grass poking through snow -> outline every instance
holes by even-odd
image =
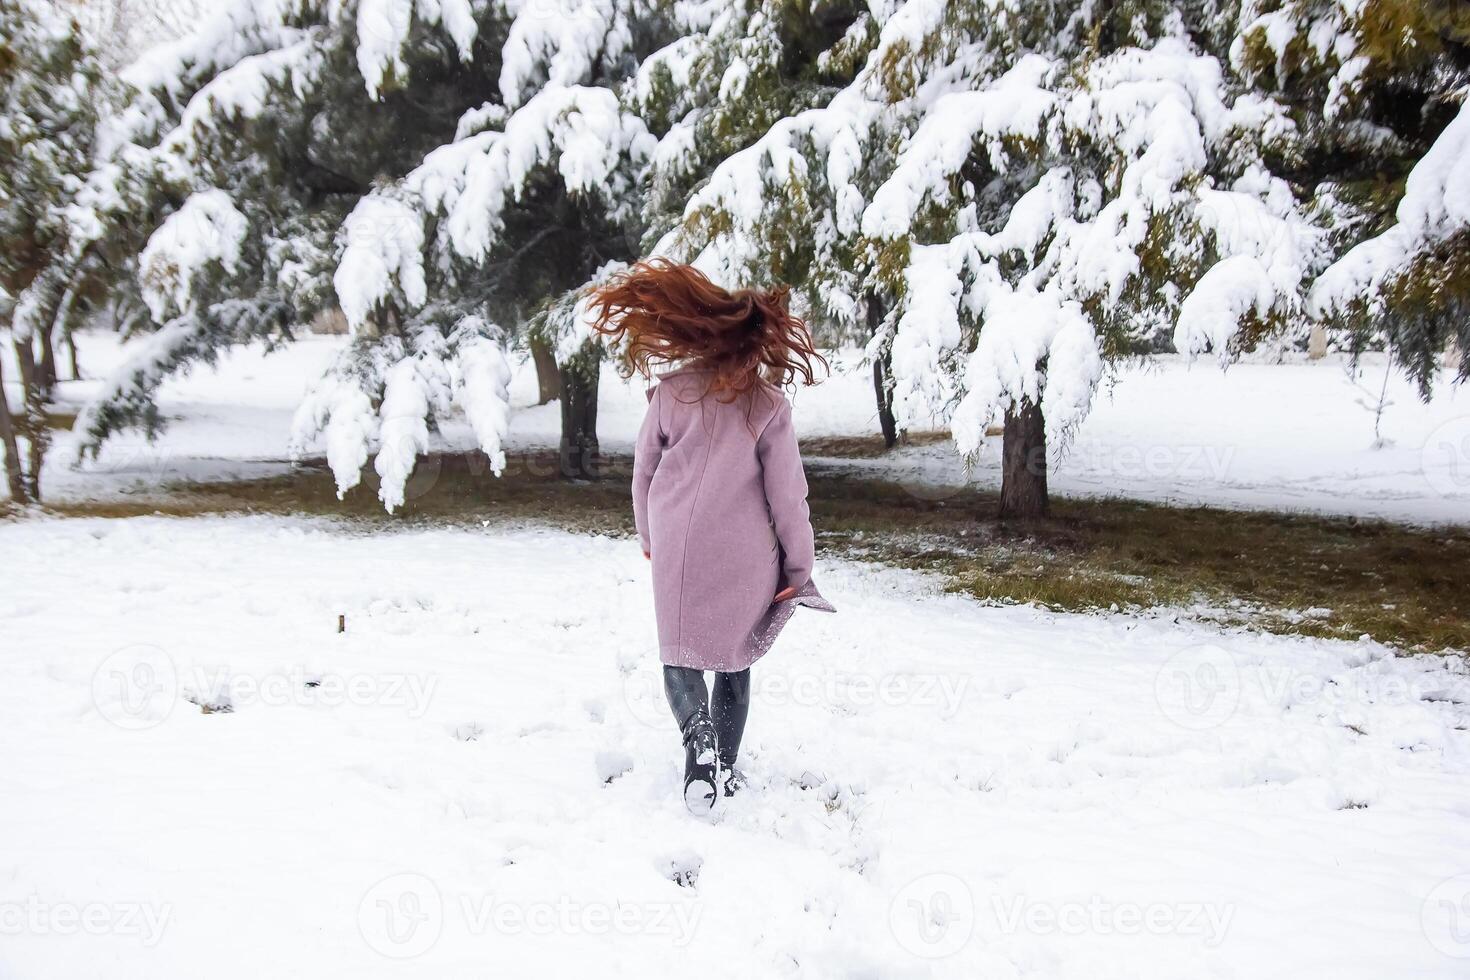
[[[1283,633],[1354,639],[1363,634],[1408,650],[1470,649],[1470,531],[1413,529],[1380,522],[1157,505],[1124,500],[1054,499],[1051,519],[1022,525],[997,522],[993,494],[907,487],[838,468],[809,466],[810,500],[821,553],[939,572],[957,589],[994,602],[1032,602],[1068,612],[1112,609],[1154,610]],[[629,495],[630,459],[606,458],[603,480],[573,483],[560,478],[554,453],[514,455],[501,479],[491,476],[483,454],[432,456],[422,460],[407,488],[408,503],[396,517],[384,514],[376,496],[376,475],[366,469],[363,484],[339,502],[330,473],[320,464],[304,466],[288,476],[233,483],[173,486],[158,495],[48,508],[60,515],[123,517],[143,514],[292,513],[335,517],[365,532],[417,524],[544,523],[588,532],[631,534]]]

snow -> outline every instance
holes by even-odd
[[[967,366],[966,391],[951,419],[956,445],[965,454],[980,452],[987,427],[1004,423],[1008,392],[1040,405],[1044,413],[1048,440],[1064,441],[1087,414],[1103,370],[1092,325],[1075,302],[1056,303],[1056,299],[1033,291],[1000,289],[988,301],[985,313],[992,326],[983,331]],[[1043,373],[1037,366],[1047,357],[1048,369]]]
[[[1408,265],[1420,252],[1470,226],[1470,105],[1465,105],[1407,176],[1404,195],[1395,213],[1399,222],[1381,234],[1355,246],[1325,270],[1312,286],[1310,301],[1314,309],[1324,315],[1345,312],[1354,302],[1366,300],[1371,309],[1381,307],[1384,301],[1382,289],[1396,277],[1408,271]]]
[[[142,295],[155,321],[163,324],[173,313],[184,313],[194,308],[191,293],[194,276],[211,263],[216,263],[227,272],[233,272],[239,259],[241,247],[248,230],[248,221],[235,206],[225,191],[216,188],[193,194],[154,231],[139,256],[139,276]]]
[[[549,6],[539,0],[502,0],[506,13],[513,17],[501,54],[499,88],[504,104],[513,108],[521,106],[538,84],[545,82],[554,87],[577,85],[591,81],[599,66],[615,64],[633,48],[633,26],[629,21],[629,8],[606,0],[581,0]]]
[[[430,430],[451,420],[468,423],[468,432],[453,444],[459,450],[480,449],[489,457],[492,472],[499,475],[504,466],[504,451],[511,409],[508,385],[511,373],[504,349],[504,330],[477,316],[464,316],[447,338],[436,324],[420,325],[407,346],[399,339],[370,346],[355,344],[341,350],[325,376],[311,387],[292,416],[289,456],[296,461],[323,447],[341,498],[359,484],[363,465],[375,450],[374,469],[381,479],[379,497],[390,514],[404,503],[405,486],[421,456],[436,447]]]
[[[358,39],[356,62],[370,98],[379,99],[389,77],[401,80],[407,75],[407,66],[403,59],[403,52],[414,19],[443,26],[450,35],[462,60],[470,60],[473,43],[479,30],[470,0],[358,0],[356,7],[356,31]]]
[[[1062,495],[1128,498],[1179,504],[1335,514],[1417,523],[1470,524],[1470,395],[1444,372],[1429,403],[1419,401],[1416,384],[1396,371],[1389,377],[1384,433],[1393,445],[1373,450],[1373,416],[1358,404],[1360,393],[1335,355],[1321,362],[1236,363],[1227,370],[1173,356],[1122,367],[1114,382],[1103,381],[1064,456],[1049,465],[1052,491]],[[323,375],[342,352],[347,338],[307,335],[291,347],[266,355],[258,344],[225,353],[217,369],[201,365],[162,386],[159,405],[170,426],[154,445],[132,432],[106,442],[96,463],[72,471],[71,438],[63,434],[49,457],[44,480],[52,499],[105,498],[155,489],[160,481],[219,479],[286,471],[295,414]],[[994,489],[1000,485],[998,439],[988,436],[969,475],[949,443],[906,447],[880,458],[839,460],[808,453],[809,465],[843,467],[898,481],[925,497],[947,496],[966,486]],[[794,393],[795,419],[800,437],[876,435],[870,370],[853,350],[835,356],[836,374],[821,385]],[[522,354],[507,363],[510,412],[504,452],[557,446],[560,406],[537,406],[534,368]],[[600,383],[599,436],[604,452],[629,454],[646,406],[641,382],[624,382],[608,364]],[[81,361],[88,378],[106,374],[149,342],[148,337],[120,347],[110,334],[81,334]],[[478,436],[471,419],[451,415],[432,438],[434,448],[495,450]],[[372,438],[377,415],[365,400],[357,413],[335,408],[322,416],[347,420]],[[102,382],[61,382],[61,406],[84,404]],[[1379,355],[1365,358],[1361,378],[1376,392],[1386,369]],[[20,402],[13,360],[4,369],[12,407]],[[335,472],[355,474],[367,455],[332,464]],[[345,443],[362,453],[362,435],[354,433]],[[462,347],[454,370],[471,371]]]
[[[893,172],[874,195],[873,202],[863,217],[863,233],[875,237],[895,237],[909,232],[914,217],[928,196],[944,196],[944,185],[969,161],[977,139],[985,148],[992,166],[998,173],[1006,170],[1003,138],[1037,138],[1055,104],[1056,96],[1041,86],[1056,66],[1041,55],[1027,54],[984,90],[949,93],[938,98],[902,151]]]
[[[1021,56],[1003,72],[995,70],[1004,59],[980,59],[978,71],[958,88],[947,72],[933,72],[922,92],[896,111],[917,111],[917,129],[904,135],[898,159],[862,213],[864,235],[905,246],[908,258],[892,350],[896,411],[902,422],[936,414],[956,432],[956,448],[967,457],[978,450],[982,431],[1022,400],[1044,401],[1052,435],[1063,440],[1086,414],[1103,374],[1101,339],[1081,309],[1090,303],[1092,320],[1120,310],[1130,288],[1138,288],[1143,252],[1160,224],[1171,227],[1170,260],[1211,260],[1176,308],[1173,295],[1128,313],[1147,334],[1147,318],[1174,319],[1175,347],[1188,355],[1212,349],[1226,359],[1243,322],[1299,312],[1301,281],[1324,240],[1306,221],[1285,182],[1268,176],[1260,152],[1292,125],[1279,104],[1244,92],[1225,103],[1222,65],[1180,36],[1165,36],[1146,47],[1130,47],[1070,66],[1035,53]],[[995,179],[1016,172],[1011,208],[998,232],[985,231],[969,184],[960,202],[951,201],[959,173],[982,151]],[[948,242],[930,243],[913,229],[937,204],[956,214],[956,232]],[[1214,187],[1211,156],[1239,157],[1244,167],[1229,190]],[[1106,161],[1104,182],[1075,176],[1065,161],[1085,157],[1084,146]],[[886,57],[870,59],[866,72],[890,71]],[[758,195],[762,184],[752,181],[746,195]],[[860,78],[844,95],[871,83]]]
[[[481,263],[499,241],[505,210],[519,200],[529,180],[542,168],[554,168],[569,194],[600,196],[615,211],[630,181],[626,170],[640,168],[654,149],[654,140],[638,118],[620,110],[616,95],[607,89],[573,86],[544,88],[504,120],[503,131],[486,130],[434,150],[402,182],[404,192],[421,196],[421,205],[430,216],[444,215],[441,231],[459,257]]]
[[[328,465],[334,476],[339,500],[360,483],[362,469],[369,457],[369,447],[379,434],[380,422],[367,393],[349,378],[333,377],[315,385],[296,408],[291,425],[292,436],[288,449],[293,460],[303,458],[318,441],[323,445]]]
[[[473,336],[459,342],[458,375],[456,382],[456,398],[475,434],[477,443],[489,457],[493,474],[500,475],[505,465],[504,446],[508,440],[511,415],[509,385],[513,373],[502,343],[483,336]]]
[[[341,232],[343,251],[333,278],[333,285],[344,313],[354,331],[360,329],[374,309],[391,296],[394,283],[398,285],[411,308],[417,308],[425,302],[427,295],[423,258],[424,234],[422,218],[415,209],[403,201],[380,195],[366,195],[360,199],[344,222]]]
[[[0,524],[0,612],[10,656],[0,658],[0,837],[0,974],[7,976],[210,977],[511,975],[1093,978],[1463,977],[1463,906],[1470,855],[1470,681],[1440,658],[1397,658],[1376,645],[1217,632],[1158,619],[1060,615],[1025,607],[985,607],[917,574],[824,560],[816,572],[838,615],[798,617],[756,670],[744,762],[752,785],[706,822],[689,817],[679,799],[680,746],[659,689],[648,569],[634,542],[530,528],[357,534],[329,523],[260,518],[35,520]]]
[[[300,30],[301,39],[277,49],[243,58],[214,77],[189,99],[177,125],[161,140],[155,153],[164,164],[185,179],[194,171],[201,152],[197,141],[201,133],[229,127],[242,120],[258,118],[273,101],[277,89],[286,86],[297,99],[304,99],[316,88],[322,68],[323,54],[318,41]]]
[[[434,412],[429,396],[438,392],[447,393],[451,382],[441,359],[430,356],[403,359],[389,368],[386,374],[381,410],[380,442],[374,465],[381,480],[379,496],[390,514],[405,502],[405,486],[419,456],[430,449],[428,420]],[[339,484],[344,474],[336,473]]]

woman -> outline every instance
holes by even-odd
[[[725,291],[691,266],[656,261],[639,263],[614,277],[592,296],[596,329],[622,346],[629,369],[650,378],[654,364],[673,367],[658,374],[635,448],[632,506],[645,557],[652,560],[655,608],[666,694],[686,746],[685,802],[695,813],[711,809],[720,786],[728,797],[742,784],[735,766],[749,706],[751,664],[766,652],[798,603],[832,611],[811,582],[814,550],[805,480],[788,403],[777,385],[815,383],[813,361],[826,367],[802,321],[789,313],[787,289]],[[715,671],[712,702],[702,674]]]

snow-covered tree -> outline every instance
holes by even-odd
[[[1383,333],[1414,364],[1463,319],[1463,127],[1454,119],[1464,80],[1464,17],[1455,5],[1373,0],[1038,1],[960,0],[570,0],[552,10],[528,0],[234,0],[192,35],[152,52],[124,75],[133,92],[69,209],[68,247],[15,295],[34,324],[51,324],[64,296],[108,295],[151,340],[77,423],[89,448],[123,425],[157,426],[152,393],[166,374],[250,338],[287,343],[297,325],[340,308],[354,331],[348,350],[297,413],[298,448],[324,446],[343,494],[373,454],[390,509],[439,419],[462,409],[497,467],[507,420],[505,346],[513,342],[556,353],[563,375],[563,467],[572,476],[594,472],[598,345],[587,333],[580,297],[608,271],[652,252],[696,261],[728,285],[789,281],[821,339],[865,344],[873,361],[882,427],[945,423],[968,458],[1003,428],[1003,514],[1045,512],[1047,449],[1063,447],[1113,360],[1166,348],[1227,359],[1267,336],[1303,334],[1317,316],[1352,334]]]
[[[31,501],[39,496],[41,463],[49,440],[45,401],[57,378],[55,346],[67,330],[75,293],[47,274],[55,262],[66,260],[72,216],[68,210],[90,159],[98,110],[105,104],[100,61],[81,27],[43,0],[0,0],[0,286],[17,360],[24,403],[15,417],[0,396],[0,445],[5,455],[7,484],[12,500]],[[38,305],[45,307],[51,315],[38,317]]]
[[[1333,205],[1334,262],[1314,282],[1309,299],[1313,312],[1328,319],[1356,345],[1383,340],[1428,396],[1441,353],[1457,339],[1460,381],[1470,369],[1470,199],[1470,8],[1443,0],[1323,0],[1283,4],[1269,12],[1246,8],[1242,36],[1233,53],[1244,72],[1269,80],[1297,104],[1323,108],[1306,116],[1312,133],[1312,172],[1324,175],[1318,198]]]
[[[1373,39],[1388,36],[1412,5],[1363,0],[1256,5],[1058,2],[1013,5],[972,0],[914,0],[878,7],[851,28],[852,57],[863,62],[853,81],[824,105],[780,120],[758,143],[728,159],[690,200],[683,223],[660,247],[737,282],[798,268],[813,311],[859,335],[872,323],[871,356],[891,359],[894,408],[900,423],[947,423],[960,453],[973,459],[993,426],[1003,426],[1003,516],[1045,513],[1047,445],[1058,446],[1085,415],[1109,361],[1170,345],[1184,353],[1231,357],[1267,334],[1307,330],[1311,316],[1306,297],[1315,275],[1373,224],[1371,209],[1352,200],[1346,184],[1376,161],[1391,172],[1416,158],[1443,120],[1443,106],[1397,121],[1389,103],[1406,90],[1441,100],[1464,76],[1440,22],[1413,21],[1436,39],[1411,35],[1415,66],[1383,65]],[[1399,326],[1448,305],[1443,287],[1429,297],[1409,297],[1405,287],[1379,309]],[[1455,204],[1421,205],[1411,178],[1405,237],[1445,226]],[[1335,266],[1343,297],[1360,301],[1367,295],[1364,275]],[[1315,86],[1294,76],[1305,46],[1323,59]],[[1444,187],[1448,171],[1430,153],[1424,185]],[[1335,292],[1323,292],[1321,306],[1343,307]],[[1260,56],[1273,45],[1279,58],[1268,67]]]
[[[188,32],[219,5],[222,0],[53,0],[53,4],[78,22],[86,34],[95,40],[105,66],[112,70],[122,69],[154,45],[175,39]]]
[[[681,212],[687,195],[722,157],[756,139],[772,122],[835,89],[812,82],[820,55],[858,14],[815,13],[799,4],[579,0],[553,10],[528,2],[369,0],[349,2],[238,0],[192,36],[154,51],[125,74],[135,91],[83,193],[91,230],[75,250],[106,249],[115,256],[113,294],[134,295],[132,330],[154,335],[77,423],[87,449],[125,425],[158,426],[152,393],[167,374],[245,340],[289,341],[294,326],[337,306],[355,332],[349,349],[298,412],[294,439],[301,450],[324,445],[343,494],[374,450],[384,503],[392,509],[432,427],[449,411],[479,405],[481,446],[498,462],[505,424],[504,368],[487,369],[488,351],[514,339],[559,352],[563,378],[563,466],[573,476],[594,471],[598,347],[579,318],[579,297],[608,270],[636,259]],[[80,272],[63,266],[52,277],[63,283]]]
[[[246,340],[290,341],[294,329],[326,309],[341,308],[355,333],[346,353],[299,410],[295,431],[300,448],[324,445],[344,494],[374,448],[385,506],[402,503],[403,485],[437,420],[463,409],[498,473],[508,416],[505,351],[509,331],[550,298],[581,284],[612,255],[636,257],[637,237],[625,223],[639,211],[631,190],[653,142],[636,118],[623,112],[612,84],[625,77],[665,15],[651,7],[586,3],[558,12],[533,4],[448,0],[362,0],[355,2],[236,0],[194,34],[153,51],[124,74],[134,92],[82,194],[91,225],[75,249],[106,248],[117,256],[114,292],[134,292],[145,312],[130,327],[153,335],[77,423],[87,449],[125,425],[158,426],[152,393],[167,374]],[[58,266],[53,277],[64,282],[78,270]]]

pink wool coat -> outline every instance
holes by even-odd
[[[807,486],[791,418],[791,407],[778,388],[761,382],[748,394],[724,403],[715,395],[702,398],[710,375],[696,366],[661,373],[636,443],[633,482],[633,507],[638,534],[652,562],[655,610],[662,663],[705,670],[739,671],[764,655],[798,604],[833,611],[811,581],[815,548],[807,501]],[[774,604],[774,595],[790,585],[798,588],[797,597]]]

